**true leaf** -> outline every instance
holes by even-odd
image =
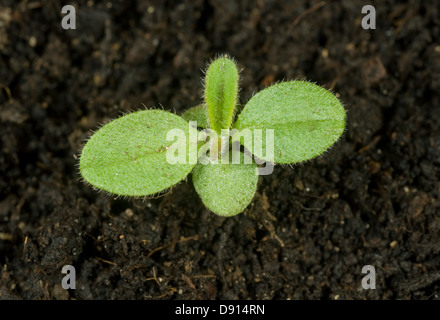
[[[197,105],[187,110],[182,114],[182,118],[189,122],[190,121],[197,121],[197,127],[202,128],[204,129],[209,128],[209,121],[206,108],[204,105]]]
[[[346,116],[345,109],[341,103],[332,93],[321,87],[307,81],[290,81],[276,84],[261,91],[251,98],[237,118],[234,128],[241,130],[248,128],[254,133],[256,129],[261,129],[263,133],[262,142],[262,150],[252,150],[253,139],[242,139],[243,145],[261,159],[283,164],[289,164],[304,161],[315,157],[321,154],[335,143],[344,132]],[[267,129],[274,129],[274,150],[273,158],[266,156],[270,146],[266,146],[265,133]]]
[[[194,169],[192,176],[194,186],[202,201],[208,209],[217,214],[223,216],[232,216],[242,212],[250,203],[256,191],[258,179],[258,169],[254,161],[247,165],[244,158],[250,157],[242,153],[241,154],[240,164],[233,164],[230,156],[230,163],[204,164],[197,164]]]
[[[235,62],[227,57],[222,57],[213,61],[209,66],[206,72],[205,79],[205,83],[204,96],[211,128],[218,133],[221,133],[221,129],[229,129],[234,115],[234,111],[237,103],[239,74]]]
[[[167,133],[174,128],[181,131],[188,143],[190,135],[197,137],[197,130],[189,126],[187,122],[177,115],[161,110],[144,110],[129,114],[112,121],[105,125],[92,135],[84,147],[81,156],[79,165],[81,174],[85,180],[95,187],[113,194],[128,196],[142,196],[154,194],[170,187],[184,179],[196,164],[188,161],[184,164],[170,164],[167,160],[167,151],[173,145],[174,141],[167,141]],[[189,147],[186,147],[186,157],[188,157]]]

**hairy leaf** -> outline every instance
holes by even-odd
[[[229,129],[231,125],[234,114],[234,111],[237,103],[239,74],[235,62],[227,57],[221,57],[212,62],[207,69],[205,77],[205,81],[204,96],[211,128],[220,134],[221,129]]]
[[[108,123],[91,136],[82,151],[79,165],[81,174],[85,180],[95,187],[113,194],[128,196],[142,196],[154,194],[170,187],[184,179],[194,166],[188,161],[184,164],[170,164],[167,160],[167,151],[173,145],[174,141],[167,141],[167,133],[173,129],[179,130],[185,138],[188,145],[190,135],[197,137],[197,130],[189,126],[187,122],[177,115],[161,110],[144,110],[129,114]],[[190,149],[187,145],[186,152],[186,159]]]
[[[250,158],[241,152],[241,157],[240,164],[233,164],[231,159],[229,164],[221,163],[214,164],[210,163],[205,165],[198,163],[193,171],[193,183],[196,190],[206,207],[216,214],[223,216],[232,216],[242,212],[248,206],[252,200],[256,191],[258,178],[258,169],[254,161],[249,164],[245,164],[245,157]]]
[[[182,114],[182,118],[187,121],[197,121],[197,127],[202,128],[204,129],[209,128],[209,121],[206,108],[204,105],[197,105],[187,110]]]
[[[313,158],[321,154],[335,143],[343,133],[345,128],[346,114],[343,105],[332,93],[321,87],[306,81],[290,81],[276,84],[261,91],[251,98],[237,118],[234,128],[239,130],[250,129],[255,139],[255,129],[260,129],[262,133],[262,138],[256,137],[257,141],[262,140],[262,150],[253,150],[254,139],[241,139],[244,146],[256,156],[267,161],[284,164],[292,164]],[[267,129],[273,129],[274,136],[273,157],[267,156],[272,146],[266,144],[266,137]]]

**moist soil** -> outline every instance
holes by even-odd
[[[382,1],[376,4],[376,29],[362,29],[364,1],[159,1],[76,1],[76,29],[62,29],[61,1],[0,1],[0,299],[440,299],[440,110],[439,106],[440,76],[440,9],[436,1]],[[201,79],[206,62],[224,52],[235,58],[242,70],[240,100],[243,106],[255,93],[278,81],[305,78],[334,91],[345,105],[348,118],[347,130],[337,144],[319,158],[291,166],[276,166],[272,174],[259,177],[258,192],[243,214],[228,218],[217,216],[204,207],[189,178],[158,197],[142,199],[120,199],[92,189],[81,181],[77,166],[82,144],[98,126],[131,111],[149,107],[162,108],[178,114],[201,102]],[[76,272],[76,290],[64,290],[61,284],[64,265],[74,265]],[[376,289],[364,290],[362,268],[368,264],[375,269]]]

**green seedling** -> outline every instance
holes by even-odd
[[[206,70],[204,88],[204,103],[189,109],[181,116],[165,111],[153,109],[137,111],[123,116],[106,124],[91,136],[83,148],[79,163],[80,172],[85,181],[94,187],[115,195],[131,197],[144,197],[159,193],[182,181],[192,172],[192,179],[195,189],[208,209],[221,216],[232,216],[241,212],[251,203],[257,188],[259,170],[264,162],[274,164],[293,164],[311,159],[322,154],[336,142],[345,130],[346,114],[343,106],[334,94],[319,86],[306,81],[290,81],[278,83],[259,92],[252,97],[237,116],[239,84],[239,73],[235,62],[225,55],[213,61]]]

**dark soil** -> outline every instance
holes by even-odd
[[[183,1],[76,1],[77,30],[62,30],[61,1],[32,1],[0,0],[0,299],[440,299],[440,56],[440,8],[437,1],[385,1],[375,4],[377,30],[364,30],[361,26],[363,1]],[[131,110],[154,106],[180,113],[201,101],[201,68],[218,53],[230,53],[242,66],[241,103],[245,103],[253,93],[283,79],[306,78],[335,91],[344,102],[348,116],[348,129],[339,143],[320,158],[292,167],[276,167],[272,175],[260,177],[258,191],[253,201],[243,214],[230,218],[219,217],[205,209],[188,178],[162,197],[142,201],[117,199],[95,191],[80,181],[76,159],[86,138],[98,125]],[[63,265],[74,265],[77,273],[76,290],[62,290]],[[376,267],[376,290],[363,290],[361,285],[363,265]]]

